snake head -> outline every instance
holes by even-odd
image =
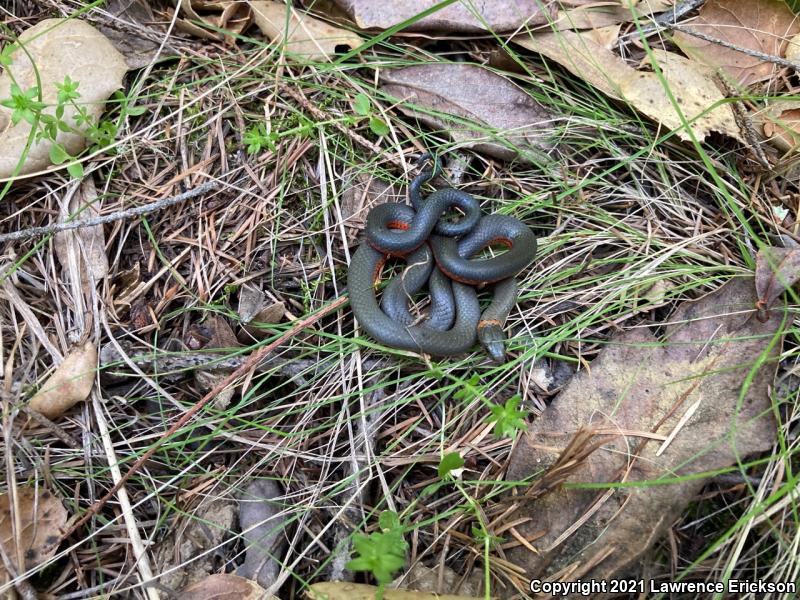
[[[505,335],[500,325],[492,322],[481,321],[478,326],[478,338],[485,351],[495,363],[500,364],[505,363],[505,350],[504,345],[505,339]]]

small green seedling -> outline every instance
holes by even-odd
[[[525,420],[527,413],[517,409],[522,400],[518,394],[506,401],[505,405],[494,405],[490,408],[492,415],[489,419],[490,423],[495,422],[493,432],[496,437],[509,437],[514,440],[519,430],[524,430],[527,426]]]
[[[374,114],[371,100],[365,93],[359,93],[355,98],[353,105],[353,109],[358,115],[369,119],[369,126],[372,132],[378,136],[386,136],[390,131],[388,125],[381,119]]]
[[[381,531],[367,535],[356,535],[353,539],[353,543],[357,556],[346,564],[346,568],[355,571],[364,571],[371,572],[379,586],[375,599],[382,600],[385,585],[392,581],[393,574],[405,565],[408,546],[403,537],[404,529],[397,514],[392,511],[384,511],[379,518],[379,526]]]
[[[246,130],[243,136],[242,140],[246,146],[247,153],[251,155],[259,153],[265,148],[275,152],[276,150],[276,137],[274,133],[268,132],[265,123],[257,123]]]

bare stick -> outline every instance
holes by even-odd
[[[296,321],[294,325],[274,341],[255,352],[243,364],[224,379],[182,415],[130,468],[103,497],[90,506],[81,518],[76,521],[62,537],[63,540],[68,537],[89,521],[92,516],[98,513],[105,504],[118,492],[131,476],[137,472],[153,455],[163,443],[179,430],[207,404],[232,383],[260,362],[266,356],[276,348],[306,327],[338,309],[347,301],[348,297],[343,295],[313,314]]]
[[[26,229],[0,235],[0,242],[13,241],[38,237],[50,234],[108,223],[154,212],[199,196],[216,189],[222,184],[218,181],[210,181],[186,192],[151,203],[103,216],[85,220],[78,220],[69,222],[55,223],[51,225]]]

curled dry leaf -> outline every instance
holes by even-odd
[[[311,600],[322,598],[329,600],[372,600],[376,598],[377,587],[369,585],[343,582],[325,582],[311,585],[305,595]],[[483,600],[484,596],[479,598],[472,597],[394,589],[388,589],[383,592],[383,600]]]
[[[782,293],[796,284],[800,279],[800,248],[768,248],[760,249],[757,254],[756,261],[755,281],[757,296],[757,305],[761,311],[771,309]]]
[[[0,495],[0,541],[9,558],[12,562],[18,574],[22,573],[41,564],[53,556],[61,540],[67,519],[67,512],[57,497],[51,491],[24,486],[17,489],[16,503],[12,506],[11,496],[7,493]],[[8,573],[0,560],[0,584],[7,580]],[[15,518],[20,526],[15,538],[13,524]],[[20,556],[25,564],[20,566],[18,562]],[[12,510],[17,512],[12,516]]]
[[[783,0],[707,0],[702,6],[696,19],[686,28],[735,46],[773,56],[782,57],[789,39],[800,31],[798,18]],[[685,53],[694,60],[715,69],[719,68],[733,80],[744,87],[769,78],[779,67],[773,63],[737,50],[678,31],[674,36],[674,40]]]
[[[80,278],[83,289],[88,292],[90,285],[98,285],[108,274],[109,265],[106,252],[104,231],[102,224],[89,227],[82,227],[78,229],[56,233],[54,237],[54,249],[62,268]],[[62,205],[59,217],[59,222],[64,222],[79,214],[81,219],[90,219],[99,215],[97,193],[93,180],[88,176],[81,183],[79,190],[66,202]]]
[[[98,119],[104,110],[104,103],[113,92],[122,86],[122,79],[127,69],[124,58],[103,35],[90,25],[77,19],[46,19],[22,33],[16,43],[24,46],[28,54],[18,47],[11,55],[12,62],[0,76],[0,101],[11,98],[12,80],[25,92],[37,86],[37,72],[41,85],[42,102],[49,106],[42,111],[48,114],[54,114],[58,91],[55,84],[62,84],[66,77],[78,83],[79,101],[93,119]],[[51,165],[50,156],[51,142],[45,139],[32,144],[26,155],[25,150],[33,126],[24,119],[13,125],[11,108],[0,106],[0,178],[11,177],[24,154],[24,163],[17,174],[22,175],[43,169]],[[85,138],[80,133],[59,131],[56,139],[73,157],[85,147]],[[75,120],[78,111],[73,105],[67,105],[61,120],[80,129]]]
[[[30,401],[29,407],[52,420],[59,417],[77,403],[87,398],[93,386],[97,369],[97,349],[95,344],[89,340],[73,348],[63,361],[47,379]]]
[[[513,41],[526,48],[545,55],[612,98],[630,103],[637,110],[672,130],[678,130],[677,136],[685,141],[691,139],[660,78],[651,70],[635,69],[602,45],[584,35],[571,31],[563,31],[555,33],[540,33],[515,37]],[[730,105],[724,102],[724,96],[706,72],[691,61],[679,55],[655,49],[652,53],[677,104],[697,139],[701,142],[712,130],[743,141]],[[646,58],[644,67],[653,67]]]
[[[455,2],[417,21],[405,29],[409,31],[435,31],[473,33],[488,31],[510,31],[518,28],[546,24],[555,17],[557,3],[551,0],[495,0],[471,4]],[[390,2],[383,0],[336,0],[337,4],[352,18],[361,29],[386,29],[410,19],[438,4],[439,0],[409,0]]]
[[[416,117],[430,127],[440,129],[455,141],[504,160],[537,158],[554,148],[554,116],[521,89],[503,77],[481,67],[466,64],[436,63],[383,71],[381,91],[400,100],[399,109],[405,113]]]
[[[239,576],[227,574],[215,574],[207,577],[182,589],[179,595],[180,600],[273,600],[274,596],[265,596],[265,590],[254,582]]]
[[[236,40],[236,36],[242,33],[252,22],[252,13],[248,2],[235,0],[189,0],[181,3],[181,9],[186,18],[176,19],[176,25],[178,29],[195,36],[214,41],[223,41],[227,44],[233,44]]]
[[[246,554],[244,563],[236,570],[238,575],[257,581],[261,586],[268,588],[274,583],[281,569],[280,561],[284,543],[282,543],[283,531],[286,526],[285,518],[280,516],[281,503],[275,501],[284,494],[279,484],[270,480],[255,480],[248,485],[240,500],[239,509],[239,517],[242,535],[245,541]]]
[[[756,115],[757,120],[761,122],[764,135],[772,145],[784,152],[792,152],[800,142],[800,102],[791,100],[772,102]]]
[[[626,571],[640,566],[645,552],[678,517],[706,482],[704,477],[677,479],[729,467],[751,454],[768,451],[775,442],[776,430],[769,394],[781,343],[769,349],[775,336],[781,334],[782,311],[777,310],[763,323],[754,318],[755,289],[752,276],[734,279],[696,302],[684,302],[670,319],[661,342],[646,328],[635,328],[615,338],[591,364],[591,369],[577,373],[521,440],[512,454],[507,479],[514,482],[538,474],[528,491],[528,501],[512,496],[518,509],[508,516],[509,521],[527,521],[516,528],[522,536],[533,540],[538,554],[519,546],[511,551],[508,559],[523,568],[527,578],[541,578],[567,569],[569,580],[606,579],[639,573]],[[570,483],[631,483],[633,487],[593,489],[557,486],[564,478]],[[646,485],[659,478],[669,480],[670,484]],[[747,381],[754,364],[761,365]]]
[[[293,8],[289,5],[282,2],[264,0],[250,2],[253,11],[256,24],[266,37],[276,44],[281,44],[287,54],[306,60],[325,60],[334,55],[339,48],[346,47],[352,49],[359,47],[363,41],[359,36],[345,29],[331,25]]]

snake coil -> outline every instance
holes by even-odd
[[[518,298],[516,276],[533,261],[536,251],[536,238],[530,228],[515,218],[504,215],[481,215],[479,204],[471,195],[451,188],[439,189],[423,200],[420,188],[440,171],[437,159],[432,168],[423,170],[409,185],[410,206],[398,203],[381,204],[372,209],[366,218],[365,239],[353,256],[348,271],[348,287],[352,310],[358,321],[371,337],[385,346],[443,356],[459,355],[470,350],[477,338],[494,362],[502,363],[505,359],[503,324]],[[389,257],[404,258],[408,265],[401,275],[392,279],[384,289],[380,305],[376,295],[376,284],[380,282],[383,266]],[[426,320],[419,322],[409,311],[409,300],[427,285],[431,303]],[[493,284],[493,296],[490,305],[481,313],[475,288]],[[506,248],[505,252],[491,258],[474,258],[483,251],[498,245]],[[464,214],[458,221],[448,221],[444,215],[455,207]],[[431,158],[427,153],[420,161]]]

